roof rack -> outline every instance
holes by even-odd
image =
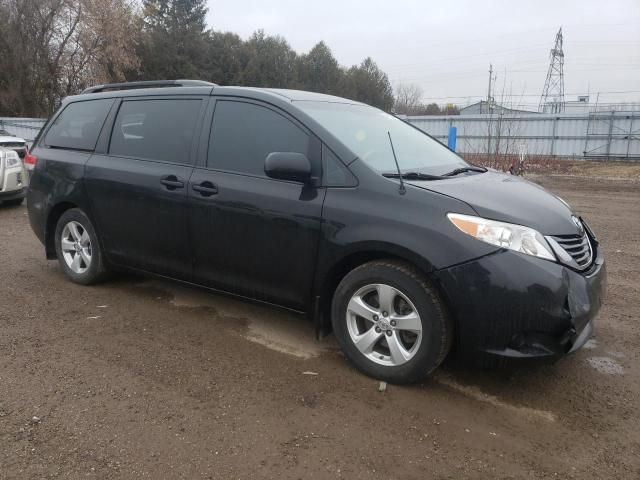
[[[199,80],[155,80],[151,81],[138,81],[98,85],[87,88],[80,93],[82,94],[97,93],[109,91],[124,90],[147,88],[183,87],[212,86],[210,87],[217,86],[217,84]]]

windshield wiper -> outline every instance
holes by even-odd
[[[441,176],[454,176],[462,173],[471,172],[477,172],[482,173],[487,172],[487,169],[483,167],[475,166],[467,166],[465,167],[457,168],[450,172],[444,174]]]
[[[433,175],[416,172],[406,172],[401,174],[395,173],[382,173],[383,176],[387,178],[400,178],[408,180],[439,180],[444,178],[443,176]]]
[[[401,178],[407,180],[416,180],[420,181],[439,180],[445,179],[467,172],[474,172],[483,173],[487,171],[485,167],[472,166],[458,168],[450,172],[440,175],[427,174],[418,172],[402,172],[401,174],[393,172],[382,173],[383,176],[389,178]]]

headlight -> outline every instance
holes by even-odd
[[[6,153],[5,160],[5,164],[6,168],[10,168],[22,165],[19,157],[17,153],[13,151],[9,151],[7,152]]]
[[[545,259],[552,260],[556,260],[547,242],[541,234],[535,230],[528,227],[485,219],[480,217],[451,213],[450,212],[447,216],[454,225],[463,232],[479,240],[499,247],[508,249]]]

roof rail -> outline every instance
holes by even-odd
[[[213,83],[199,80],[155,80],[151,81],[138,81],[98,85],[87,88],[80,93],[82,94],[97,93],[109,91],[124,90],[147,88],[182,87],[210,86],[212,87],[218,85]]]

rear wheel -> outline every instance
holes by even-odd
[[[334,331],[343,351],[356,367],[368,375],[393,383],[410,383],[423,379],[442,362],[450,349],[453,331],[452,324],[434,287],[414,268],[406,263],[395,261],[375,261],[363,265],[348,273],[336,289],[332,306],[332,321]]]
[[[96,233],[90,220],[82,210],[75,208],[65,211],[58,221],[55,234],[55,243],[58,260],[62,269],[69,279],[76,283],[87,285],[93,284],[103,280],[107,274]]]

